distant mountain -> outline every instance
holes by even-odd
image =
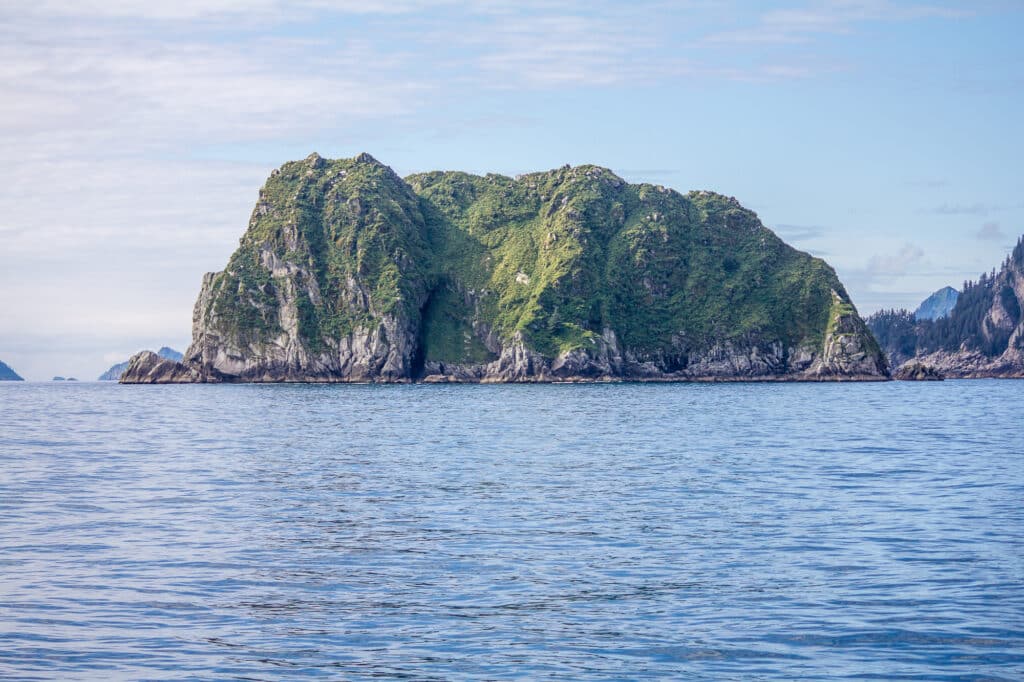
[[[130,363],[127,360],[116,364],[111,367],[98,378],[99,381],[118,381]],[[166,346],[159,349],[156,354],[160,357],[177,362],[182,360],[183,354]]]
[[[24,379],[16,373],[13,369],[0,360],[0,381],[24,381]]]
[[[948,316],[953,309],[959,296],[959,292],[954,288],[947,286],[933,293],[918,306],[914,313],[914,318],[917,320],[927,319],[928,320],[934,320]]]
[[[184,358],[182,353],[168,347],[164,346],[157,351],[157,356],[174,361],[180,361]]]
[[[1024,236],[998,270],[982,274],[977,282],[966,282],[948,316],[933,319],[919,318],[905,310],[883,310],[867,318],[866,322],[887,355],[894,369],[911,360],[934,368],[949,378],[1002,377],[1024,377]]]
[[[118,381],[120,377],[128,366],[128,361],[118,363],[112,366],[105,372],[98,377],[98,381]]]

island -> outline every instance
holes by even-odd
[[[97,381],[118,381],[129,365],[129,359],[112,366],[106,371],[98,377]],[[163,346],[155,353],[158,357],[175,361],[180,361],[183,357],[182,353],[167,346]]]
[[[403,178],[365,152],[351,159],[328,160],[314,154],[273,171],[260,192],[245,235],[223,271],[205,275],[193,314],[193,341],[180,362],[145,352],[132,357],[121,383],[234,382],[526,382],[630,380],[645,381],[832,381],[889,379],[887,360],[829,264],[787,245],[734,198],[708,191],[678,192],[659,185],[630,184],[606,168],[586,164],[513,177],[432,171]]]

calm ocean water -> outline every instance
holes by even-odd
[[[622,678],[1024,680],[1024,381],[951,381],[935,384],[727,384],[487,386],[122,386],[106,384],[1,384],[0,395],[0,679],[277,679],[294,677],[454,679],[507,678],[618,679]]]

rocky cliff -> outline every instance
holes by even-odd
[[[967,282],[948,316],[933,320],[916,318],[905,310],[883,311],[869,317],[868,322],[890,358],[894,367],[909,363],[921,364],[934,369],[949,378],[1024,377],[1024,242],[1024,236],[998,271],[982,274],[977,282]]]
[[[108,370],[98,377],[97,381],[118,381],[129,365],[130,359],[113,365]],[[158,357],[174,361],[180,361],[184,358],[182,353],[164,345],[155,353]]]
[[[154,360],[152,354],[135,356],[121,381],[128,383],[179,381],[306,381],[323,382],[488,381],[509,382],[621,379],[664,380],[831,380],[888,378],[885,358],[829,265],[788,246],[734,199],[709,192],[680,193],[658,186],[629,184],[600,166],[569,167],[516,177],[438,171],[402,178],[367,154],[334,161],[314,155],[275,170],[262,189],[247,230],[224,271],[205,275],[193,316],[193,342],[181,363]]]

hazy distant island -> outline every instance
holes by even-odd
[[[19,375],[9,366],[0,360],[0,381],[24,381],[24,379]]]
[[[948,314],[938,316],[934,319],[919,314],[928,302],[938,297],[951,298],[941,290],[928,299],[915,314],[902,309],[881,311],[869,317],[867,322],[886,352],[894,369],[910,364],[926,367],[948,378],[1024,377],[1024,240],[1023,236],[999,269],[981,275],[978,281],[965,282]],[[897,371],[897,378],[914,373]]]
[[[118,363],[112,366],[105,372],[98,377],[97,381],[118,381],[129,365],[129,360],[125,360],[124,362]],[[155,354],[161,358],[177,361],[180,361],[184,358],[182,353],[164,345]]]
[[[402,178],[368,154],[332,161],[315,154],[274,171],[263,186],[244,237],[223,271],[206,275],[194,310],[193,341],[180,363],[147,351],[134,356],[120,380],[125,383],[204,382],[406,382],[410,381],[515,382],[620,379],[651,380],[884,380],[890,377],[886,359],[832,268],[822,260],[789,247],[733,198],[702,190],[684,194],[659,186],[628,183],[603,167],[587,165],[511,177],[434,171]]]

